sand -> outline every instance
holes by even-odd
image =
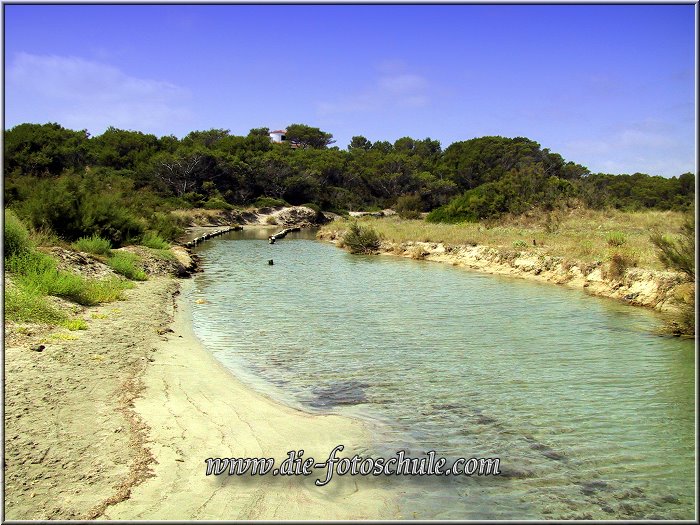
[[[192,332],[188,304],[180,298],[172,327],[174,331],[160,346],[143,377],[144,393],[135,403],[136,410],[150,428],[148,445],[155,457],[154,476],[132,490],[130,499],[108,508],[103,517],[111,519],[202,519],[214,520],[361,519],[391,517],[395,509],[392,498],[380,481],[336,477],[324,488],[315,487],[314,480],[325,472],[307,477],[271,477],[205,476],[205,460],[210,457],[275,457],[277,465],[286,457],[289,450],[303,448],[305,457],[325,458],[335,445],[344,444],[347,450],[362,451],[370,436],[363,422],[332,415],[312,415],[279,404],[242,384],[201,345]]]
[[[193,286],[192,281],[180,281],[167,277],[154,277],[126,292],[128,300],[87,309],[82,315],[89,320],[89,330],[76,332],[36,328],[30,335],[8,332],[5,353],[5,519],[162,519],[195,520],[377,519],[398,517],[394,491],[388,491],[386,478],[335,477],[326,487],[316,487],[313,480],[326,474],[321,470],[308,477],[271,477],[205,476],[207,457],[275,457],[278,465],[291,449],[305,449],[304,457],[325,458],[336,445],[344,444],[349,455],[366,452],[372,431],[363,421],[338,416],[309,414],[280,404],[242,384],[201,345],[192,332],[190,312],[183,294],[172,300],[178,286]],[[29,348],[41,340],[48,341],[42,353]]]

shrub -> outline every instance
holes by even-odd
[[[82,237],[72,245],[78,251],[100,255],[109,255],[112,247],[110,241],[97,235],[93,235],[90,237]]]
[[[98,280],[88,280],[84,289],[81,294],[81,304],[89,306],[115,301],[123,299],[123,291],[134,287],[133,283],[115,277]]]
[[[25,254],[29,252],[31,248],[28,230],[24,225],[17,217],[13,211],[5,209],[4,238],[4,258],[7,259],[17,255]]]
[[[127,252],[119,251],[112,254],[107,261],[107,264],[117,273],[123,275],[129,279],[141,281],[147,280],[147,276],[143,270],[135,266],[140,260],[137,255]]]
[[[513,242],[513,247],[516,248],[526,248],[528,247],[528,243],[522,240],[517,240]]]
[[[610,279],[621,279],[625,274],[628,268],[636,266],[638,263],[638,259],[634,255],[624,254],[617,252],[610,256],[607,275]]]
[[[144,234],[141,240],[140,244],[147,247],[158,250],[170,250],[170,244],[157,234],[149,231]]]
[[[618,247],[624,245],[626,242],[626,238],[623,232],[610,232],[607,237],[607,245],[614,247]]]
[[[287,202],[281,199],[277,199],[268,197],[260,197],[254,202],[254,206],[257,208],[286,206],[290,205]]]
[[[278,223],[278,222],[275,216],[270,215],[266,217],[265,222],[266,224],[271,225],[277,225]]]
[[[380,239],[375,230],[368,226],[364,227],[360,226],[357,222],[353,222],[348,230],[342,238],[342,245],[348,248],[351,253],[359,253],[368,254],[376,252],[380,246]]]
[[[688,215],[681,228],[681,235],[677,240],[673,240],[656,233],[651,236],[651,241],[657,249],[660,261],[668,268],[684,273],[690,282],[695,283],[695,224],[693,215]],[[679,299],[680,312],[678,321],[671,331],[677,335],[695,335],[695,296],[694,291]]]
[[[689,215],[686,218],[681,228],[681,235],[677,240],[673,240],[656,233],[651,236],[651,241],[658,250],[658,256],[661,262],[668,268],[684,273],[691,281],[695,281],[695,227],[694,218]]]
[[[422,210],[422,202],[419,196],[415,195],[403,195],[398,198],[395,206],[395,210],[402,219],[418,219]]]
[[[203,205],[203,208],[207,209],[224,210],[231,210],[235,208],[223,199],[218,197],[208,199]]]

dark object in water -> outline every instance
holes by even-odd
[[[335,406],[348,405],[354,405],[368,402],[367,401],[365,390],[369,385],[358,381],[351,380],[349,381],[340,381],[321,386],[318,386],[313,389],[314,399],[309,402],[312,407],[319,408],[330,408]]]
[[[273,265],[274,263],[272,259],[268,260],[268,265]]]
[[[269,240],[269,244],[274,244],[276,240],[276,237],[274,236],[270,236],[268,240]]]

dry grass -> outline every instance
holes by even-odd
[[[665,235],[675,236],[679,233],[684,215],[678,212],[659,211],[627,212],[612,210],[600,211],[584,209],[578,209],[567,212],[541,213],[508,218],[492,223],[433,224],[418,220],[403,220],[396,217],[375,218],[365,217],[358,222],[370,224],[383,239],[399,243],[409,241],[440,242],[447,244],[475,244],[508,249],[525,244],[526,250],[542,255],[558,256],[586,263],[598,261],[609,261],[614,254],[621,253],[635,260],[640,267],[659,270],[663,269],[653,245],[650,241],[650,234],[655,231]],[[347,229],[349,221],[335,221],[321,229],[326,230]],[[610,246],[609,241],[611,234],[615,236],[624,235],[624,246]]]

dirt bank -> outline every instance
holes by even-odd
[[[563,285],[594,295],[616,299],[631,305],[647,307],[666,312],[677,312],[676,295],[691,293],[691,285],[684,283],[681,275],[674,272],[666,272],[636,268],[626,268],[618,275],[613,275],[608,266],[602,263],[581,264],[577,265],[560,257],[544,256],[525,251],[505,250],[479,245],[447,245],[442,243],[420,242],[395,243],[383,241],[380,248],[381,254],[398,256],[445,263],[486,273],[512,276],[526,279]],[[326,230],[318,233],[320,239],[339,244],[343,231]]]

